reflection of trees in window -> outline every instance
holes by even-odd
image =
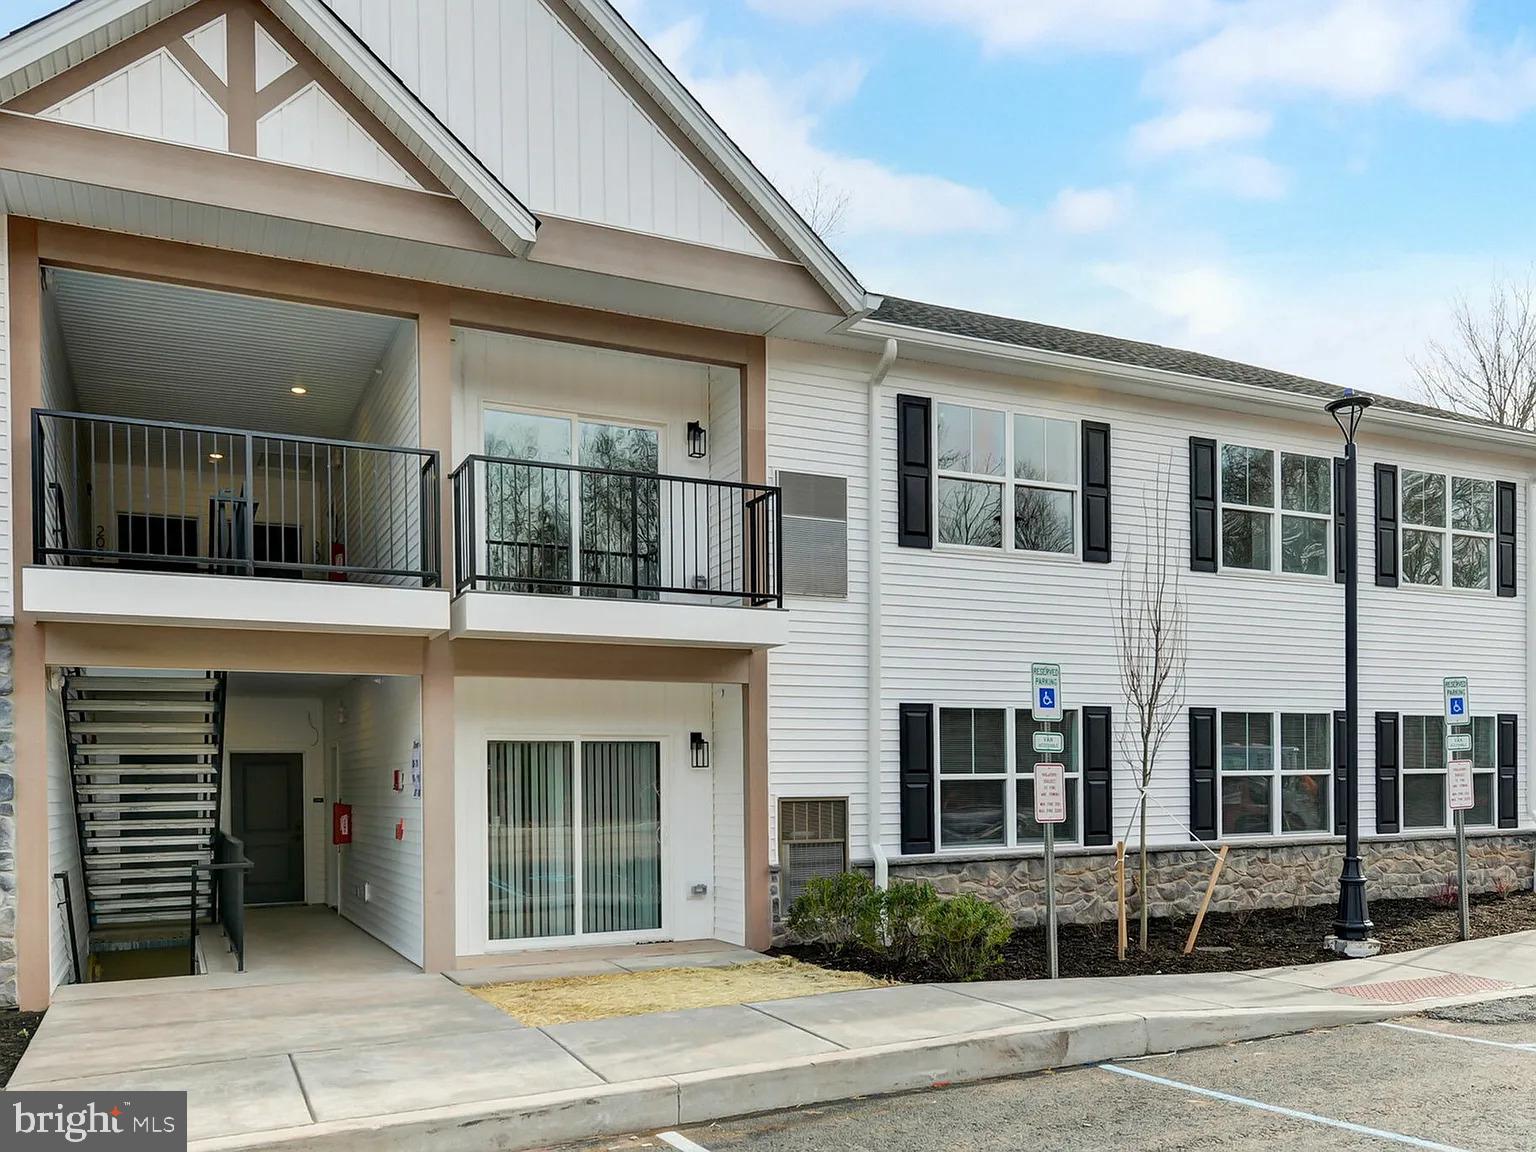
[[[940,538],[943,542],[995,548],[1002,547],[1002,485],[958,480],[941,477],[939,481],[939,520]]]
[[[660,542],[661,522],[659,481],[632,475],[611,475],[604,472],[583,472],[581,482],[581,579],[586,582],[654,589],[661,584]],[[580,461],[584,467],[623,473],[657,473],[659,465],[659,440],[655,430],[583,421],[580,430]],[[617,597],[634,595],[629,588],[590,588],[583,588],[583,595]],[[643,598],[656,598],[652,591]]]
[[[1016,549],[1071,554],[1075,543],[1073,503],[1073,493],[1017,486],[1015,490],[1014,525]]]
[[[498,413],[487,415],[486,454],[500,459],[485,464],[487,569],[497,591],[564,593],[570,577],[571,494],[569,472],[537,462],[552,459],[563,462],[569,459],[569,423],[561,419]]]

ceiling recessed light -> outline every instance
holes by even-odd
[[[290,386],[290,391],[292,394],[301,396],[307,394],[308,390],[305,386],[299,385]]]
[[[224,459],[224,454],[219,452],[210,452],[207,458],[211,461],[219,461]]]

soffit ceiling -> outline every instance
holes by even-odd
[[[102,414],[321,437],[346,438],[356,408],[392,341],[413,322],[396,318],[56,268],[47,270],[45,296],[57,319],[78,409]],[[309,389],[303,397],[289,392],[295,384]]]

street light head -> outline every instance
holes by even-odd
[[[1347,445],[1354,443],[1356,431],[1365,411],[1372,403],[1372,397],[1355,393],[1351,390],[1343,396],[1328,403],[1324,408],[1335,420],[1344,436]]]

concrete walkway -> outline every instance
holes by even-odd
[[[662,1129],[731,1115],[1022,1073],[1389,1017],[1447,1003],[1536,991],[1536,932],[1370,959],[1243,973],[906,986],[526,1029],[448,979],[415,973],[326,981],[236,984],[225,976],[63,989],[10,1085],[14,1088],[188,1090],[193,1149],[514,1149],[604,1134]],[[709,963],[707,952],[678,960]]]

